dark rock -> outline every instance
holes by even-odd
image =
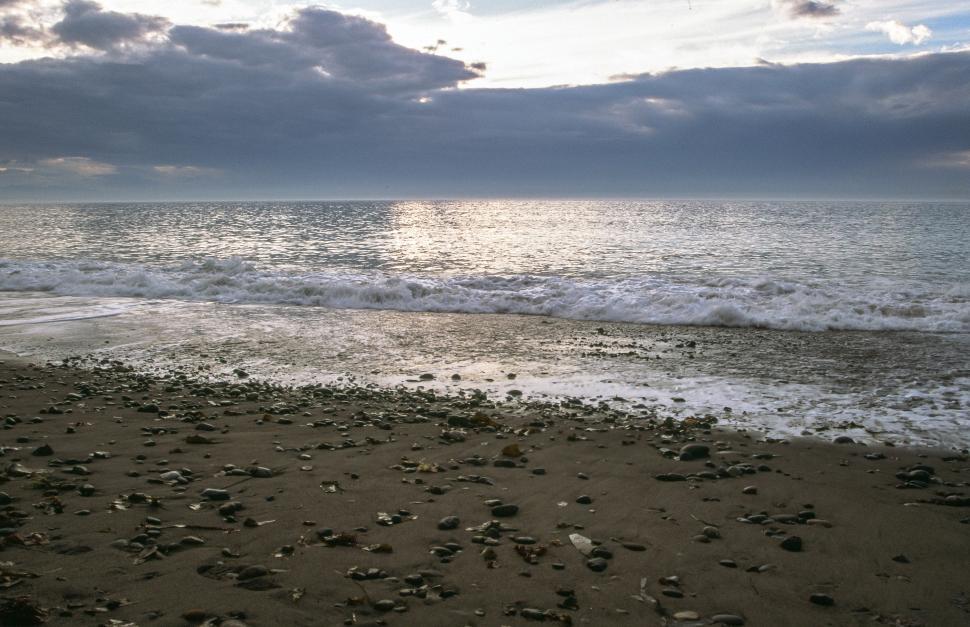
[[[443,530],[452,530],[457,528],[460,524],[460,519],[456,516],[447,516],[439,521],[438,525],[438,529]]]
[[[226,490],[211,488],[207,488],[202,491],[201,496],[206,499],[211,500],[228,500],[230,497],[229,492]]]
[[[529,620],[544,621],[546,617],[544,612],[542,610],[534,608],[524,608],[519,611],[519,615],[523,618]]]
[[[830,596],[826,594],[820,593],[814,593],[810,595],[809,599],[811,603],[822,606],[831,606],[835,604],[834,599]]]
[[[496,517],[508,517],[515,516],[519,510],[519,506],[512,504],[505,504],[492,507],[491,514]]]
[[[614,554],[606,548],[602,546],[595,546],[589,554],[594,557],[598,557],[606,559],[612,559]]]
[[[601,572],[605,570],[608,566],[608,562],[605,558],[599,557],[595,557],[590,559],[586,562],[587,567],[595,572]]]
[[[844,435],[834,438],[833,442],[837,444],[852,444],[855,442],[853,438]]]
[[[782,541],[780,545],[783,550],[794,552],[800,552],[803,547],[803,540],[798,536],[789,536]]]
[[[586,495],[581,495],[576,499],[576,503],[586,505],[591,504],[593,500],[590,496]]]
[[[54,454],[52,447],[46,443],[32,450],[32,456],[50,456]]]
[[[246,580],[265,576],[269,574],[269,570],[267,567],[260,565],[251,565],[241,570],[236,578],[240,581],[244,581]]]
[[[717,614],[712,616],[711,617],[711,622],[715,624],[720,624],[732,626],[742,626],[745,624],[745,620],[740,616],[732,614]]]
[[[685,461],[707,458],[710,450],[708,446],[700,443],[691,443],[684,446],[680,449],[680,460]]]

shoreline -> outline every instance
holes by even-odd
[[[579,404],[498,403],[473,394],[445,397],[426,391],[328,387],[282,388],[241,378],[231,383],[196,382],[184,373],[152,378],[117,364],[103,370],[31,365],[0,357],[2,476],[2,585],[0,616],[43,619],[50,625],[105,624],[111,619],[143,625],[248,624],[526,625],[541,620],[559,624],[955,625],[970,619],[970,588],[964,580],[970,517],[969,458],[949,451],[827,443],[818,440],[760,441],[750,432],[728,430],[701,422],[629,421],[622,413]],[[676,459],[682,448],[707,455],[686,462]]]

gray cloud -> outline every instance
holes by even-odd
[[[970,196],[965,168],[936,166],[948,155],[970,152],[970,53],[931,54],[903,60],[879,59],[822,64],[693,70],[635,76],[610,84],[540,89],[453,89],[476,74],[457,61],[395,45],[380,24],[322,9],[305,9],[285,29],[238,32],[183,26],[172,28],[171,39],[131,55],[36,60],[0,66],[0,158],[27,170],[37,164],[67,164],[91,172],[96,163],[104,174],[38,184],[35,173],[10,170],[0,180],[5,198],[83,197],[84,193],[128,197],[277,197],[500,196],[504,195],[589,196],[721,195]]]
[[[12,45],[29,45],[43,40],[44,36],[43,31],[28,24],[22,17],[14,15],[0,17],[0,42],[5,42]]]
[[[98,50],[109,50],[121,44],[140,41],[153,34],[164,32],[170,24],[163,18],[139,14],[128,14],[111,11],[103,11],[98,3],[87,0],[70,0],[64,4],[64,18],[52,27],[52,31],[62,43],[73,45],[81,44]]]
[[[791,16],[797,18],[817,18],[832,17],[841,13],[840,9],[835,3],[824,0],[776,0],[776,7],[780,7]]]
[[[460,62],[440,56],[421,53],[394,43],[382,25],[366,19],[317,8],[310,8],[298,12],[284,30],[259,29],[239,32],[191,26],[177,26],[170,31],[170,40],[192,56],[255,67],[272,68],[289,72],[314,71],[333,81],[351,81],[359,85],[365,83],[384,90],[424,90],[453,86],[459,81],[474,78],[477,74]]]

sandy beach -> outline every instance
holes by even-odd
[[[0,623],[67,625],[515,625],[536,622],[599,625],[961,625],[970,621],[968,456],[964,453],[806,439],[781,441],[719,427],[702,416],[685,420],[635,419],[621,411],[579,403],[494,402],[474,393],[446,397],[429,391],[320,386],[285,388],[253,381],[240,369],[232,382],[205,382],[184,371],[150,377],[111,361],[32,365],[8,356],[0,365],[4,429],[0,438],[0,587]]]

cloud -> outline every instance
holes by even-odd
[[[52,182],[46,188],[0,176],[0,190],[5,198],[50,195],[79,198],[86,189],[100,197],[234,197],[543,196],[761,195],[970,195],[965,169],[916,167],[940,155],[966,151],[970,141],[970,52],[922,55],[905,59],[859,59],[835,63],[699,69],[627,76],[623,81],[594,85],[524,89],[455,89],[477,74],[459,61],[410,49],[395,43],[379,23],[314,7],[302,10],[280,26],[239,32],[193,26],[173,26],[170,38],[111,55],[83,54],[0,65],[0,162],[39,168]]]
[[[155,173],[169,177],[186,177],[209,176],[217,175],[221,173],[219,169],[201,167],[189,165],[156,165],[151,167]]]
[[[932,35],[931,29],[922,24],[910,27],[898,20],[888,20],[884,21],[877,21],[871,22],[866,25],[866,30],[881,32],[885,33],[893,43],[900,45],[904,45],[908,44],[919,45],[930,39]]]
[[[75,157],[60,157],[44,159],[39,161],[40,165],[50,169],[59,170],[81,177],[95,177],[111,175],[117,173],[118,169],[116,166],[106,163],[102,163],[86,157]]]
[[[434,9],[443,16],[452,18],[461,17],[469,10],[471,5],[468,0],[433,0],[431,4]]]
[[[16,161],[10,160],[0,160],[0,175],[7,175],[21,173],[28,173],[33,172],[34,168],[20,164]]]
[[[970,169],[970,150],[964,150],[949,152],[937,155],[933,155],[926,159],[922,164],[929,167],[955,168],[962,169]]]
[[[455,86],[458,82],[475,78],[479,75],[461,62],[432,54],[425,54],[394,43],[383,25],[366,19],[320,8],[307,8],[297,12],[281,30],[263,29],[235,32],[192,26],[176,26],[170,32],[170,40],[194,58],[202,58],[253,67],[273,68],[290,72],[314,72],[333,81],[350,81],[358,85],[368,84],[375,89],[411,91]]]
[[[22,17],[14,15],[0,17],[0,42],[5,42],[12,45],[19,46],[31,45],[44,39],[44,32],[40,29],[34,27],[26,23]]]
[[[822,18],[833,17],[840,14],[840,9],[836,4],[822,0],[773,0],[773,4],[775,8],[783,11],[793,18]]]
[[[109,50],[122,44],[145,41],[152,35],[163,33],[171,24],[163,18],[139,14],[129,14],[103,10],[98,3],[87,0],[69,0],[64,6],[65,13],[63,19],[52,27],[52,31],[62,43],[73,45],[81,45],[100,50]]]

